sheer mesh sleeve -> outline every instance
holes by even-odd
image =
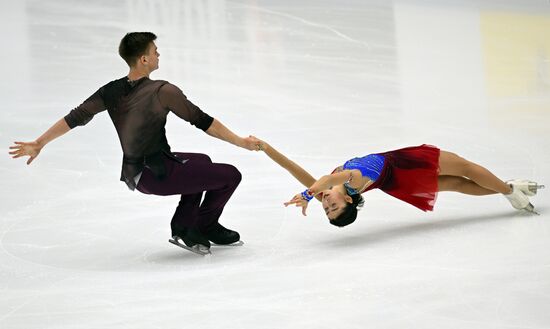
[[[69,112],[64,118],[70,128],[72,129],[77,126],[82,126],[88,123],[92,119],[94,115],[105,110],[106,109],[102,95],[103,86],[80,105],[74,109]]]
[[[159,90],[158,94],[161,105],[177,115],[177,116],[204,131],[208,130],[214,119],[191,102],[187,98],[179,88],[169,83],[165,83]]]

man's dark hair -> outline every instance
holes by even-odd
[[[333,220],[328,220],[331,224],[339,227],[343,227],[350,224],[354,222],[357,216],[358,208],[362,207],[364,203],[364,198],[359,194],[348,195],[352,198],[352,203],[346,203],[346,206],[341,214]]]
[[[119,53],[120,55],[130,67],[133,67],[137,61],[142,55],[146,54],[149,46],[152,41],[156,40],[156,35],[150,32],[132,32],[126,34],[122,39],[119,46]]]

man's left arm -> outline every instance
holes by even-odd
[[[235,134],[216,119],[211,117],[190,101],[187,98],[178,87],[169,83],[165,83],[159,90],[158,94],[161,105],[171,111],[179,117],[204,131],[211,136],[249,150],[259,150],[258,144],[252,137],[243,138]]]
[[[235,134],[221,123],[221,122],[214,118],[213,122],[210,126],[205,132],[211,136],[230,143],[239,147],[244,148],[248,150],[259,150],[258,144],[254,139],[250,137],[244,138],[239,136]]]

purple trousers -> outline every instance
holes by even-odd
[[[241,181],[241,174],[233,165],[218,163],[213,163],[208,155],[197,153],[173,153],[178,159],[187,160],[184,164],[166,156],[164,160],[167,174],[164,179],[157,179],[147,167],[143,170],[142,175],[136,188],[142,193],[158,195],[181,195],[180,201],[173,216],[171,223],[172,230],[180,230],[184,228],[197,228],[203,233],[207,231],[217,223],[225,205]],[[203,192],[206,192],[202,201]]]

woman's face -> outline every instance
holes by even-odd
[[[332,220],[338,217],[344,210],[347,204],[348,203],[352,203],[352,198],[346,193],[342,191],[345,188],[338,188],[338,186],[322,192],[322,205],[328,219]]]

